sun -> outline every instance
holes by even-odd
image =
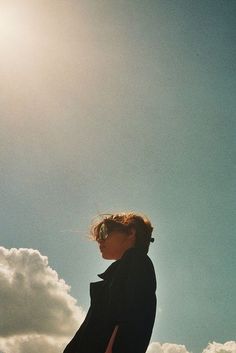
[[[0,59],[1,65],[6,72],[14,68],[14,70],[19,66],[20,70],[27,69],[27,65],[24,67],[22,66],[24,62],[28,62],[34,51],[34,47],[35,37],[33,19],[29,11],[29,9],[24,3],[16,2],[11,3],[7,4],[0,4],[0,47],[1,55]]]
[[[0,44],[2,53],[9,48],[13,48],[13,47],[21,45],[30,38],[30,29],[31,23],[29,15],[27,12],[27,8],[22,5],[18,4],[18,7],[16,3],[9,5],[0,5]]]
[[[23,24],[22,11],[19,10],[21,9],[12,8],[14,7],[1,6],[0,28],[0,35],[1,39],[11,39],[14,37],[18,37],[20,33],[23,28]]]

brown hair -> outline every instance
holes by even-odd
[[[129,234],[134,228],[136,239],[135,246],[141,250],[145,253],[147,253],[149,249],[150,242],[152,242],[155,240],[151,237],[153,228],[149,219],[144,215],[131,212],[126,213],[108,214],[101,214],[94,222],[91,227],[90,232],[92,239],[98,240],[99,236],[99,232],[103,223],[105,225],[108,233],[109,233],[115,230],[118,230],[127,234]]]

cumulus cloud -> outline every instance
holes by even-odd
[[[6,249],[0,246],[0,338],[0,350],[7,353],[30,353],[42,351],[49,353],[57,353],[63,344],[76,330],[84,318],[84,313],[82,309],[78,307],[76,301],[69,293],[69,287],[48,264],[48,260],[46,256],[42,256],[39,251],[31,249]]]
[[[160,343],[158,342],[152,342],[149,346],[147,350],[147,353],[163,353],[162,347]]]
[[[147,350],[147,353],[188,353],[188,351],[184,345],[180,345],[171,343],[165,343],[161,345],[159,342],[154,342],[150,344]]]
[[[203,353],[236,353],[236,341],[229,341],[223,344],[214,342],[213,343],[209,343],[207,347],[203,350]]]
[[[65,345],[65,339],[61,338],[57,339],[53,337],[40,335],[27,335],[25,336],[17,336],[6,339],[0,339],[0,348],[1,352],[6,353],[37,353],[41,352],[48,353],[61,353]]]
[[[184,345],[180,345],[171,343],[167,343],[161,344],[158,342],[152,342],[149,346],[146,353],[188,353],[188,351]],[[209,343],[207,347],[203,350],[203,353],[236,353],[236,342],[234,341],[230,341],[223,344],[214,342],[213,343]]]

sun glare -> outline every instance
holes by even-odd
[[[24,18],[22,15],[22,11],[19,9],[9,7],[5,7],[0,9],[1,13],[0,14],[0,33],[1,39],[10,40],[14,38],[18,38],[22,33],[23,30],[24,32]]]
[[[32,28],[29,14],[24,7],[19,6],[13,6],[2,5],[0,8],[0,45],[1,55],[6,58],[10,55],[15,55],[16,51],[19,57],[22,53],[22,51],[29,42],[31,38],[31,32]]]
[[[0,61],[5,71],[11,70],[14,66],[14,70],[18,67],[22,69],[27,69],[27,67],[22,68],[23,63],[29,62],[29,58],[32,54],[34,50],[34,43],[35,37],[33,19],[30,12],[30,9],[23,5],[25,4],[16,3],[10,4],[0,5],[0,48],[1,54]]]

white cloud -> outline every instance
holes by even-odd
[[[165,343],[161,345],[159,342],[152,342],[149,346],[147,352],[148,353],[188,353],[188,351],[184,345],[180,345],[171,343]]]
[[[214,342],[213,343],[209,343],[207,347],[203,350],[203,353],[236,353],[236,341],[229,341],[223,344]]]
[[[0,338],[0,350],[7,353],[30,353],[42,351],[49,353],[57,353],[64,342],[68,340],[78,328],[84,317],[82,309],[77,306],[76,301],[69,293],[69,287],[63,280],[59,278],[57,273],[49,267],[47,257],[41,255],[38,250],[26,249],[6,249],[0,246]]]
[[[163,353],[162,347],[160,343],[158,342],[152,342],[149,346],[147,350],[147,353]]]
[[[65,338],[58,338],[48,336],[38,335],[26,335],[22,336],[16,336],[6,339],[0,339],[0,348],[1,352],[6,353],[37,353],[41,352],[48,353],[61,353],[66,343]]]
[[[146,353],[188,353],[188,351],[184,345],[180,345],[171,343],[167,343],[161,344],[158,342],[152,342],[149,346]],[[203,353],[236,353],[236,342],[234,341],[230,341],[223,344],[214,342],[213,343],[209,343],[207,347],[203,350]]]

